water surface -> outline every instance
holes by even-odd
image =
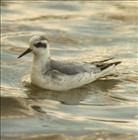
[[[105,139],[109,139],[113,140],[120,139],[132,140],[137,139],[138,124],[137,119],[137,108],[138,98],[137,94],[138,90],[137,86],[138,78],[137,71],[138,73],[138,63],[137,56],[138,52],[137,45],[137,33],[138,29],[137,24],[137,2],[114,2],[104,1],[90,2],[76,1],[72,2],[40,1],[33,1],[29,2],[25,1],[3,1],[1,5],[2,17],[1,32],[1,114],[2,118],[1,122],[2,128],[2,140],[43,140],[47,139],[56,140],[68,139],[72,140],[81,139],[86,140]],[[32,56],[28,55],[21,59],[17,59],[17,56],[28,47],[28,41],[31,36],[38,33],[44,33],[50,42],[51,50],[51,54],[56,59],[84,61],[94,61],[106,58],[114,57],[123,63],[116,68],[118,76],[101,79],[82,88],[69,91],[61,92],[43,90],[36,87],[24,87],[21,81],[22,77],[30,73],[30,65],[32,60]]]

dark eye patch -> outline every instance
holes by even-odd
[[[34,44],[35,47],[40,48],[46,48],[47,46],[47,44],[46,43],[38,42]]]

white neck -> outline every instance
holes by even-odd
[[[50,55],[33,55],[33,63],[37,63],[37,66],[41,66],[39,65],[43,66],[49,61],[50,57]]]
[[[46,71],[47,64],[50,62],[50,56],[49,52],[46,52],[45,56],[44,54],[42,55],[37,55],[33,54],[33,58],[32,69],[32,73],[33,75],[32,76],[36,74],[37,73],[41,73]]]

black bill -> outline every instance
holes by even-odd
[[[22,53],[22,54],[17,57],[18,58],[20,58],[25,55],[31,52],[33,50],[29,48]]]

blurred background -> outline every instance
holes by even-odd
[[[1,134],[2,140],[73,140],[117,140],[124,140],[122,139],[131,140],[137,139],[138,124],[137,120],[138,86],[138,50],[137,46],[138,42],[138,2],[134,1],[23,1],[3,0],[1,3],[1,127],[2,125]],[[123,62],[116,68],[118,77],[112,77],[101,79],[82,88],[69,91],[61,92],[51,91],[39,89],[31,86],[25,88],[21,81],[22,77],[30,73],[30,69],[32,58],[31,54],[21,59],[17,59],[17,56],[27,48],[30,37],[35,34],[40,34],[40,33],[45,35],[49,39],[51,53],[55,59],[65,59],[81,61],[94,61],[103,59],[113,57],[117,60],[121,60]]]

